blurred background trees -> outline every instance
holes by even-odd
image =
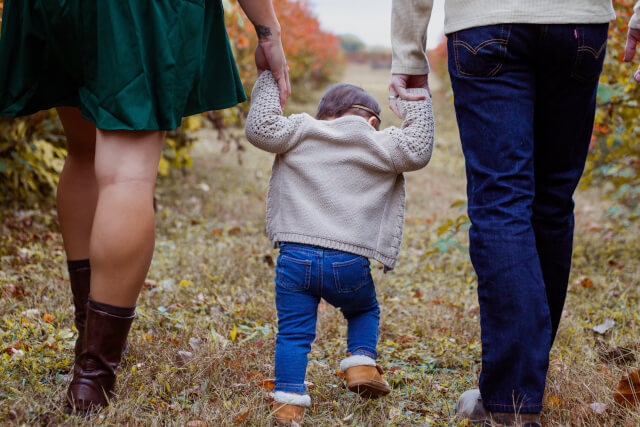
[[[623,206],[631,209],[630,215],[637,218],[640,196],[640,85],[632,79],[638,63],[638,55],[633,64],[622,63],[629,20],[636,0],[614,0],[617,17],[616,22],[610,26],[606,58],[598,92],[598,108],[590,150],[590,154],[581,186],[603,186],[608,196],[616,202],[612,209],[614,214],[621,212]]]

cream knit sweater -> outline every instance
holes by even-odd
[[[556,24],[567,23],[575,24],[606,23],[616,17],[610,0],[445,0],[445,34],[478,26],[507,23]],[[426,31],[432,10],[433,0],[393,0],[391,32],[393,57],[392,73],[418,75],[429,73],[429,69],[426,57]],[[635,13],[630,22],[631,28],[640,28],[640,0],[634,8]]]
[[[394,269],[400,248],[404,221],[405,195],[403,172],[416,170],[425,166],[431,158],[434,125],[431,100],[409,102],[399,100],[399,107],[405,119],[402,128],[392,127],[377,132],[364,118],[357,116],[345,116],[332,120],[317,120],[307,114],[282,115],[277,84],[270,72],[263,72],[254,87],[245,132],[250,142],[259,148],[276,154],[267,195],[266,221],[267,235],[274,244],[281,242],[293,242],[349,252],[378,260],[384,264],[385,270]],[[427,95],[426,91],[414,90]]]

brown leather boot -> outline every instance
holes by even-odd
[[[302,406],[274,401],[272,404],[272,410],[276,425],[281,426],[297,426],[301,424],[304,417],[305,407]]]
[[[67,393],[67,399],[71,409],[82,413],[90,410],[107,406],[112,395],[116,377],[116,369],[120,361],[130,327],[135,315],[128,317],[115,316],[93,308],[88,303],[84,343],[84,347],[75,361],[74,370],[74,375]]]
[[[74,306],[74,318],[75,324],[78,334],[75,345],[75,358],[77,359],[83,347],[84,332],[86,324],[86,309],[90,288],[90,281],[91,271],[88,263],[86,267],[71,269],[69,270],[69,274]]]
[[[354,355],[348,357],[341,362],[341,369],[344,373],[347,387],[350,391],[358,393],[364,397],[371,398],[377,398],[385,395],[390,392],[390,388],[387,382],[382,378],[383,370],[372,358],[361,355]]]

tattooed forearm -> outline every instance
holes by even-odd
[[[272,35],[272,32],[270,28],[266,26],[260,25],[256,25],[255,28],[259,39],[262,39],[267,38]]]

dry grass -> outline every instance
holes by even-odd
[[[259,386],[262,380],[273,377],[274,336],[276,328],[273,261],[277,256],[264,235],[264,199],[272,156],[245,145],[246,152],[221,154],[221,144],[206,130],[193,167],[184,178],[177,176],[159,185],[158,235],[156,252],[149,276],[156,284],[143,291],[130,339],[130,350],[121,368],[116,398],[111,407],[87,421],[105,424],[184,425],[270,425],[267,391]],[[408,206],[406,232],[398,268],[390,274],[374,273],[382,311],[379,352],[393,390],[389,397],[369,402],[347,392],[335,373],[345,350],[345,325],[336,309],[321,305],[317,337],[311,353],[308,380],[315,384],[307,425],[457,425],[453,412],[457,395],[476,384],[480,357],[479,326],[474,274],[466,253],[458,251],[427,255],[437,237],[435,229],[448,218],[460,214],[450,203],[464,198],[463,166],[451,103],[445,96],[434,95],[437,124],[437,146],[431,166],[408,176]],[[615,363],[602,360],[606,345],[630,347],[633,358],[638,357],[638,310],[640,259],[637,225],[602,214],[607,205],[594,193],[579,195],[578,228],[571,286],[564,319],[552,355],[544,416],[546,425],[638,425],[640,417],[636,412],[616,408],[610,394],[622,372],[639,362]],[[23,356],[10,349],[0,355],[0,421],[12,425],[82,424],[86,420],[64,416],[60,410],[71,364],[72,345],[70,296],[64,271],[64,256],[52,208],[27,211],[2,210],[0,330],[0,350],[16,342]],[[351,67],[345,79],[371,90],[381,102],[386,99],[387,73]],[[604,416],[578,413],[579,404],[602,402],[610,408]],[[615,319],[615,327],[601,336],[589,330],[607,318]],[[581,277],[588,277],[594,286],[583,287]],[[192,357],[178,355],[180,350],[192,352]],[[305,110],[313,112],[315,105],[311,100]],[[393,121],[387,113],[383,119],[387,125]]]

